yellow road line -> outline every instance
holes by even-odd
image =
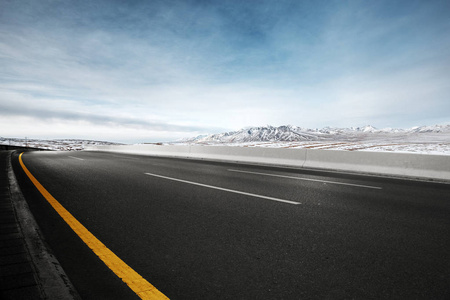
[[[23,169],[29,178],[40,192],[57,212],[73,230],[87,245],[112,271],[120,278],[142,299],[149,299],[156,300],[168,298],[119,258],[91,233],[77,220],[48,192],[30,172],[22,162],[22,152],[19,157],[19,161]]]

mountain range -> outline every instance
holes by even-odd
[[[245,128],[235,131],[208,135],[204,135],[176,141],[180,143],[197,143],[201,144],[232,143],[263,142],[329,141],[357,141],[380,140],[396,140],[420,142],[431,142],[450,141],[450,125],[440,125],[413,127],[408,129],[396,129],[390,128],[378,129],[370,125],[362,127],[339,128],[327,127],[320,129],[310,129],[289,125],[279,126],[277,127],[268,125],[261,127],[255,127]]]

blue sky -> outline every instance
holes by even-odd
[[[160,1],[73,1],[65,0],[0,1],[0,137],[80,138],[126,142],[170,141],[180,138],[239,129],[250,126],[290,124],[308,128],[361,126],[369,124],[379,128],[392,127],[404,128],[421,125],[445,124],[450,122],[450,1]]]

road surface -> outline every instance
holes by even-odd
[[[171,299],[322,299],[361,298],[450,299],[450,185],[327,172],[119,154],[87,152],[28,152],[23,155],[23,162],[40,183],[87,229],[133,269]],[[16,158],[13,165],[25,196],[47,241],[83,299],[137,299],[136,295],[86,246],[39,193],[22,170]]]

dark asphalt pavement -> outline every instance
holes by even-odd
[[[171,299],[370,299],[374,298],[421,299],[450,299],[450,185],[326,172],[128,155],[115,153],[87,152],[30,152],[23,155],[23,161],[30,171],[55,198],[101,241],[131,267]],[[113,274],[71,230],[30,183],[17,161],[13,159],[14,170],[30,207],[46,239],[80,295],[85,299],[133,299],[137,297],[117,276]],[[259,195],[300,203],[292,204],[254,196]]]

